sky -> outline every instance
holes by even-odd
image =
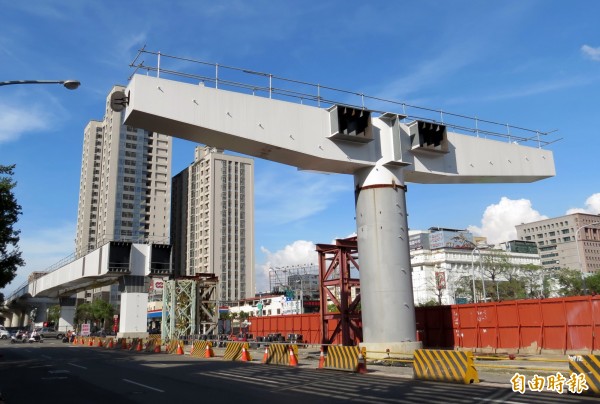
[[[24,2],[0,0],[0,81],[77,79],[83,84],[73,92],[56,85],[13,85],[0,87],[0,165],[16,164],[15,194],[23,210],[17,227],[21,232],[20,247],[27,264],[18,271],[17,278],[1,292],[9,294],[26,280],[29,272],[43,270],[74,252],[74,246],[84,126],[91,120],[102,120],[106,96],[114,84],[126,85],[133,71],[129,66],[140,48],[192,59],[238,67],[379,97],[548,132],[546,148],[554,152],[557,176],[530,184],[408,185],[407,206],[410,230],[424,230],[434,226],[470,230],[494,244],[516,238],[515,225],[579,211],[600,215],[599,145],[600,69],[600,2],[593,0],[507,0],[493,3],[474,0],[368,1],[339,0],[311,2],[254,0],[188,1],[143,1],[31,0]],[[255,160],[255,266],[257,291],[266,290],[268,268],[316,263],[315,243],[329,243],[355,233],[353,181],[351,176],[308,173],[263,160]],[[176,174],[192,163],[195,144],[174,138],[172,173]]]

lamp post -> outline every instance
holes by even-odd
[[[76,80],[15,80],[13,81],[4,81],[0,82],[0,86],[12,85],[27,84],[59,84],[63,85],[66,89],[73,90],[77,89],[81,83]]]
[[[582,290],[584,294],[587,294],[587,289],[585,279],[583,264],[581,258],[581,254],[580,249],[578,243],[578,232],[582,229],[590,226],[594,226],[600,224],[600,221],[598,221],[578,227],[575,232],[575,245],[577,250],[578,258],[578,262],[580,267],[582,282]]]
[[[296,283],[300,283],[300,307],[298,315],[299,314],[303,314],[303,288],[304,290],[303,283],[303,279],[301,274],[300,277],[298,281],[296,281]]]
[[[480,261],[480,273],[481,271],[481,254],[480,250],[476,247],[474,247],[471,254],[471,259],[472,279],[473,299],[473,303],[475,303],[476,295],[475,275],[474,266],[474,255],[475,251],[477,251],[479,255]],[[485,290],[483,282],[483,274],[482,277],[482,287],[484,291],[485,294]]]

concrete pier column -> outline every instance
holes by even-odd
[[[20,323],[21,317],[21,313],[17,311],[13,311],[12,314],[11,322],[10,326],[13,327],[20,327],[23,325]]]
[[[70,330],[74,330],[75,319],[76,309],[76,297],[64,297],[59,299],[60,309],[60,316],[58,326],[58,330],[64,332]]]
[[[384,351],[411,353],[423,345],[416,341],[416,328],[409,246],[408,226],[405,197],[406,188],[404,184],[402,167],[376,165],[375,167],[365,168],[355,172],[357,237],[360,267],[362,322],[363,326],[363,345],[370,351]]]
[[[148,291],[147,278],[144,276],[138,276],[128,275],[119,279],[119,289],[121,293],[119,327],[118,338],[144,338],[148,336],[147,327],[147,321]]]

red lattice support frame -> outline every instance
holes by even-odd
[[[358,251],[356,237],[345,239],[337,239],[335,245],[323,244],[317,244],[317,250],[319,258],[319,271],[321,292],[320,297],[322,344],[333,344],[340,335],[343,346],[357,345],[362,339],[361,315],[359,310],[360,298],[359,285],[360,287],[360,279],[351,277],[351,267],[354,266],[358,271]],[[327,306],[332,303],[337,308],[337,312],[329,312]],[[329,334],[329,321],[335,322],[335,329]],[[355,298],[352,299],[352,288],[356,288]]]

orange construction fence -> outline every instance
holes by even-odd
[[[506,350],[518,350],[534,352],[549,351],[565,352],[574,350],[591,351],[600,351],[600,336],[596,336],[600,330],[600,296],[576,296],[561,298],[536,299],[444,306],[416,307],[416,316],[417,340],[423,341],[423,348],[456,348]],[[314,344],[321,344],[320,314],[312,314],[257,317],[250,318],[251,325],[249,332],[256,336],[266,336],[272,333],[280,333],[287,339],[288,334],[302,334],[305,343]],[[330,321],[328,325],[330,334],[337,325]]]

